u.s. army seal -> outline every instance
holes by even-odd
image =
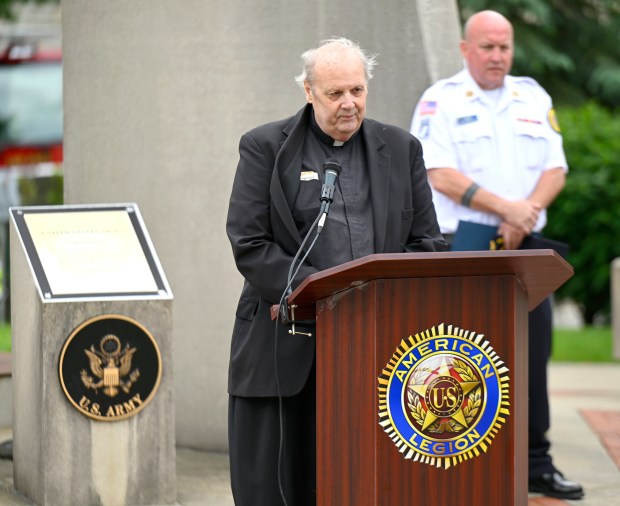
[[[155,394],[161,378],[162,368],[160,352],[156,341],[146,328],[138,322],[128,317],[116,314],[96,316],[84,322],[76,328],[66,340],[59,358],[59,376],[64,393],[73,406],[84,415],[97,420],[106,421],[122,420],[137,414],[148,404]]]

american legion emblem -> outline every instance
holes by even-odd
[[[77,410],[91,418],[104,421],[116,421],[135,415],[145,407],[153,397],[159,385],[162,370],[160,353],[156,341],[146,329],[136,321],[122,315],[104,315],[90,319],[79,326],[67,339],[62,349],[59,361],[59,372],[62,388],[68,399]]]
[[[446,469],[486,452],[509,414],[509,383],[508,370],[483,335],[448,325],[441,324],[402,341],[378,378],[379,402],[379,423],[405,458]]]

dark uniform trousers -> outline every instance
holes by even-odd
[[[552,344],[552,316],[551,299],[547,298],[542,303],[529,313],[529,383],[528,387],[529,399],[529,476],[532,478],[555,471],[549,451],[550,443],[546,434],[550,426],[550,412],[547,385],[547,365],[551,354]]]

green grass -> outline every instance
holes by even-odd
[[[10,324],[6,323],[0,323],[0,352],[7,352],[11,350],[11,331]]]
[[[7,352],[11,350],[11,331],[10,324],[6,323],[0,323],[0,352]]]
[[[552,361],[559,362],[620,362],[612,358],[612,332],[610,327],[587,327],[581,330],[554,329]],[[10,351],[11,347],[10,324],[0,322],[0,352]]]
[[[612,331],[610,327],[589,327],[579,330],[555,329],[553,339],[552,361],[557,362],[620,362],[619,359],[613,360],[612,341]]]

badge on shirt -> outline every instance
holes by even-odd
[[[314,171],[302,171],[300,175],[300,181],[305,181],[318,180],[319,178],[318,173]]]
[[[553,130],[557,133],[561,133],[559,122],[558,122],[554,108],[551,108],[548,113],[547,117],[550,125]]]
[[[418,133],[418,138],[421,139],[425,139],[429,136],[430,132],[430,123],[429,118],[425,118],[421,120],[421,122],[420,127]]]
[[[478,121],[478,119],[477,115],[470,115],[472,116],[467,116],[458,118],[457,121],[457,125],[461,126],[467,124]]]
[[[420,103],[419,110],[419,114],[422,115],[434,115],[436,111],[437,106],[437,102],[435,101],[424,101]]]

